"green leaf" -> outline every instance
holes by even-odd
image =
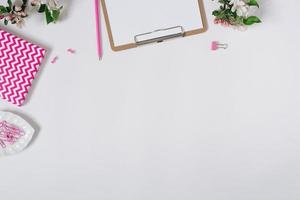
[[[8,20],[6,18],[4,21],[5,26],[6,25],[8,25]]]
[[[244,21],[244,18],[240,16],[237,16],[235,19],[235,24],[238,25],[243,25],[244,24],[243,19]]]
[[[7,6],[9,7],[6,7],[6,9],[8,13],[11,12],[12,8],[11,10],[11,7]]]
[[[218,15],[219,17],[220,11],[216,10],[212,12],[212,15],[217,17]]]
[[[56,21],[57,21],[59,17],[60,13],[60,10],[53,10],[52,12],[52,16],[55,22]]]
[[[226,19],[226,15],[224,10],[222,11],[220,11],[219,15],[216,17],[219,19]]]
[[[54,20],[52,16],[50,11],[49,10],[47,6],[46,5],[45,12],[46,20],[47,24],[49,24],[53,22]]]
[[[6,7],[2,6],[0,6],[0,14],[8,13],[7,12],[7,11]]]
[[[258,17],[254,16],[251,16],[243,20],[243,23],[246,25],[253,25],[255,23],[261,23],[261,21]]]
[[[10,8],[12,8],[12,1],[11,0],[7,0],[7,2]]]
[[[226,9],[225,12],[226,16],[227,15],[233,14],[231,10],[232,9]]]
[[[229,4],[230,0],[219,0],[218,2],[222,4]]]
[[[39,9],[38,12],[41,13],[45,12],[46,8],[46,4],[41,4]]]
[[[255,6],[259,7],[259,3],[258,5],[257,0],[249,0],[249,2],[247,4],[251,6]]]

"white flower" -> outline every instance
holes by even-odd
[[[41,0],[32,0],[31,3],[32,6],[36,6],[41,4]]]
[[[18,12],[22,11],[22,8],[19,6],[15,6],[15,11]]]
[[[235,12],[236,11],[238,16],[247,17],[249,12],[250,7],[247,3],[246,4],[247,0],[231,0],[230,3],[232,6],[233,4],[232,11],[233,12]]]

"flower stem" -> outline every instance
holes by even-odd
[[[23,1],[22,7],[21,5],[22,11],[26,11],[25,10],[27,6],[28,0],[23,0],[22,3]]]

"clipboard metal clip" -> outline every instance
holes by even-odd
[[[185,31],[184,33],[184,28],[181,26],[174,26],[176,27],[172,27],[163,29],[159,29],[154,31],[136,35],[134,36],[134,40],[137,46],[153,43],[156,43],[163,42],[163,41],[179,37],[184,37]]]

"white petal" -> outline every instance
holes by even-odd
[[[239,16],[243,16],[243,13],[241,9],[237,9],[237,15]]]

